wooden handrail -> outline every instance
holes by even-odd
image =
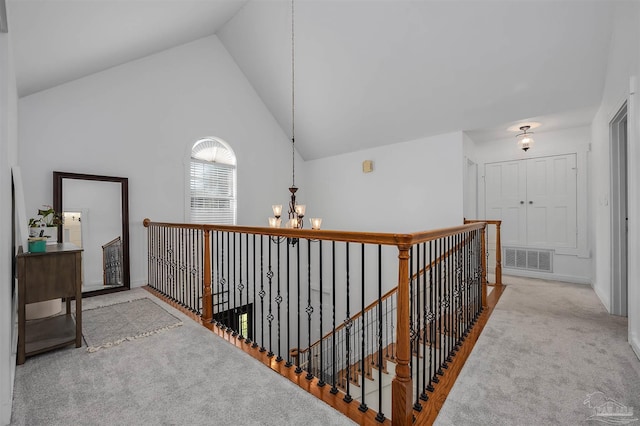
[[[103,249],[107,248],[113,245],[118,245],[116,244],[121,243],[121,237],[119,236],[115,238],[102,246]]]
[[[484,221],[442,229],[405,234],[359,232],[331,230],[317,230],[259,227],[227,225],[197,224],[154,222],[147,218],[143,222],[144,227],[158,226],[170,228],[180,228],[215,231],[219,231],[284,237],[358,243],[397,246],[411,245],[421,243],[478,229],[483,229],[485,226]]]

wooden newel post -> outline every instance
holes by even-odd
[[[482,229],[481,236],[481,265],[482,269],[481,274],[481,297],[482,307],[487,307],[487,257],[486,240],[487,225],[485,224]]]
[[[399,269],[397,301],[398,306],[397,311],[396,352],[397,363],[395,372],[397,372],[392,382],[392,425],[397,426],[408,426],[413,423],[412,400],[412,380],[409,365],[411,358],[409,313],[410,313],[409,272],[409,246],[399,246]]]
[[[210,241],[210,231],[205,229],[204,232],[204,278],[203,282],[204,286],[203,293],[203,304],[202,317],[203,323],[209,323],[212,319],[212,303],[211,280],[211,264]]]
[[[501,235],[500,233],[501,221],[496,221],[495,226],[496,224],[496,266],[495,270],[496,280],[496,285],[501,287],[502,283],[502,279],[501,252]]]

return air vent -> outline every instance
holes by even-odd
[[[505,247],[504,250],[504,267],[507,268],[520,269],[536,271],[553,272],[553,250],[532,249]]]

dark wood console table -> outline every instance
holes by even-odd
[[[82,249],[70,243],[60,243],[53,245],[47,245],[45,253],[23,253],[21,247],[17,256],[18,296],[18,345],[17,364],[24,364],[26,357],[75,343],[78,349],[82,344]],[[66,313],[42,319],[25,321],[25,305],[63,297],[66,301]],[[70,302],[71,298],[75,298],[75,322],[70,309]]]

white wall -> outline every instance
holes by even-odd
[[[309,198],[306,217],[323,217],[323,229],[335,229],[361,231],[406,233],[460,225],[463,219],[463,171],[462,132],[445,134],[306,162],[305,167]],[[373,160],[373,173],[363,173],[362,165],[363,160]]]
[[[565,154],[576,154],[577,164],[577,227],[578,233],[576,249],[557,249],[554,256],[554,273],[547,273],[507,269],[502,269],[505,274],[517,275],[560,280],[581,283],[591,283],[591,262],[589,250],[588,211],[587,213],[589,172],[588,167],[588,153],[591,136],[590,128],[585,126],[549,132],[535,131],[535,144],[529,151],[525,152],[518,148],[515,137],[512,138],[474,144],[473,154],[478,164],[479,179],[478,184],[479,192],[478,196],[479,216],[485,219],[485,197],[484,176],[485,164],[496,162],[519,160]]]
[[[147,216],[156,221],[183,222],[185,185],[184,154],[195,141],[205,136],[219,136],[231,145],[238,159],[238,225],[265,225],[275,199],[286,202],[290,177],[290,143],[216,36],[211,36],[20,99],[20,155],[26,195],[27,213],[34,212],[42,204],[52,202],[52,171],[60,171],[129,177],[131,275],[132,285],[143,285],[146,279],[146,234],[141,221]],[[297,185],[304,187],[303,175]]]
[[[606,308],[610,311],[611,295],[611,287],[610,276],[611,272],[610,255],[611,222],[610,205],[610,150],[609,123],[626,100],[635,109],[629,113],[629,147],[628,156],[630,164],[637,164],[640,159],[640,127],[638,90],[630,97],[630,78],[640,78],[640,4],[636,2],[616,2],[614,31],[612,37],[606,80],[601,104],[592,124],[592,134],[593,148],[590,160],[591,176],[591,207],[592,216],[589,227],[593,229],[593,250],[595,262],[593,266],[594,288]],[[640,357],[640,272],[636,261],[640,256],[640,228],[637,221],[640,216],[640,191],[637,167],[631,166],[629,170],[628,204],[629,226],[629,269],[628,273],[629,293],[629,340]]]
[[[0,278],[0,425],[9,424],[11,415],[12,396],[15,368],[15,351],[16,347],[15,332],[15,305],[13,299],[15,281],[12,275],[12,261],[13,255],[12,230],[11,165],[17,164],[17,94],[9,34],[0,33],[0,91],[0,242],[0,269],[1,273]]]
[[[464,198],[463,202],[464,206],[464,217],[467,219],[476,219],[480,217],[479,212],[478,194],[479,184],[479,168],[476,150],[477,150],[475,141],[469,137],[467,133],[463,132],[463,150],[464,154],[462,167],[464,174],[463,173]]]

